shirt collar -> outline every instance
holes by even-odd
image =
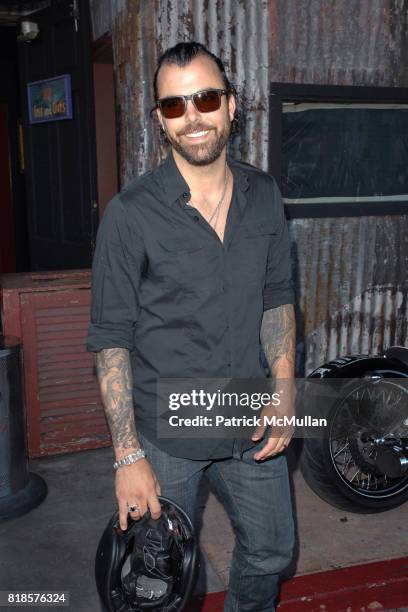
[[[169,154],[162,164],[158,168],[158,172],[160,184],[167,203],[172,204],[185,194],[190,195],[189,187],[176,165],[172,151],[170,150]]]
[[[170,205],[184,195],[184,199],[188,200],[190,196],[190,192],[189,187],[179,170],[174,159],[172,149],[165,160],[158,168],[159,179],[167,201]],[[234,181],[239,188],[244,192],[249,188],[249,179],[248,175],[243,168],[239,166],[237,162],[228,155],[227,161],[234,177]]]
[[[248,190],[249,186],[249,178],[248,174],[242,166],[237,161],[233,159],[227,154],[227,162],[231,170],[234,177],[234,181],[240,190],[244,192]]]

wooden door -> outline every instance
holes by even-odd
[[[50,7],[30,15],[30,19],[38,24],[40,32],[38,37],[30,43],[19,43],[19,59],[24,121],[26,165],[26,185],[30,270],[48,270],[83,268],[90,267],[98,216],[96,196],[95,157],[95,136],[93,102],[92,70],[90,57],[91,41],[88,1],[72,2],[64,0]],[[28,117],[27,83],[66,74],[71,76],[72,92],[73,118],[34,124],[30,123]]]

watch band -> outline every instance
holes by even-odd
[[[145,453],[140,447],[138,450],[133,453],[131,453],[127,455],[121,459],[116,461],[113,465],[113,468],[116,470],[121,467],[135,463],[141,459],[146,457]]]

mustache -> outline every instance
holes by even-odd
[[[212,130],[215,128],[211,126],[207,126],[203,124],[199,123],[199,124],[190,125],[188,126],[178,133],[179,136],[186,135],[196,132]]]

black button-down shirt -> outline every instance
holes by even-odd
[[[189,188],[170,153],[163,165],[133,181],[108,204],[99,228],[92,272],[92,309],[87,348],[95,352],[107,348],[122,347],[131,350],[136,427],[169,454],[194,458],[230,456],[233,440],[216,439],[197,444],[197,440],[161,439],[156,437],[156,386],[158,378],[263,378],[265,374],[260,362],[260,329],[263,311],[293,302],[289,240],[281,197],[275,181],[270,175],[247,164],[228,159],[234,180],[233,193],[223,241],[194,207],[189,205]]]

